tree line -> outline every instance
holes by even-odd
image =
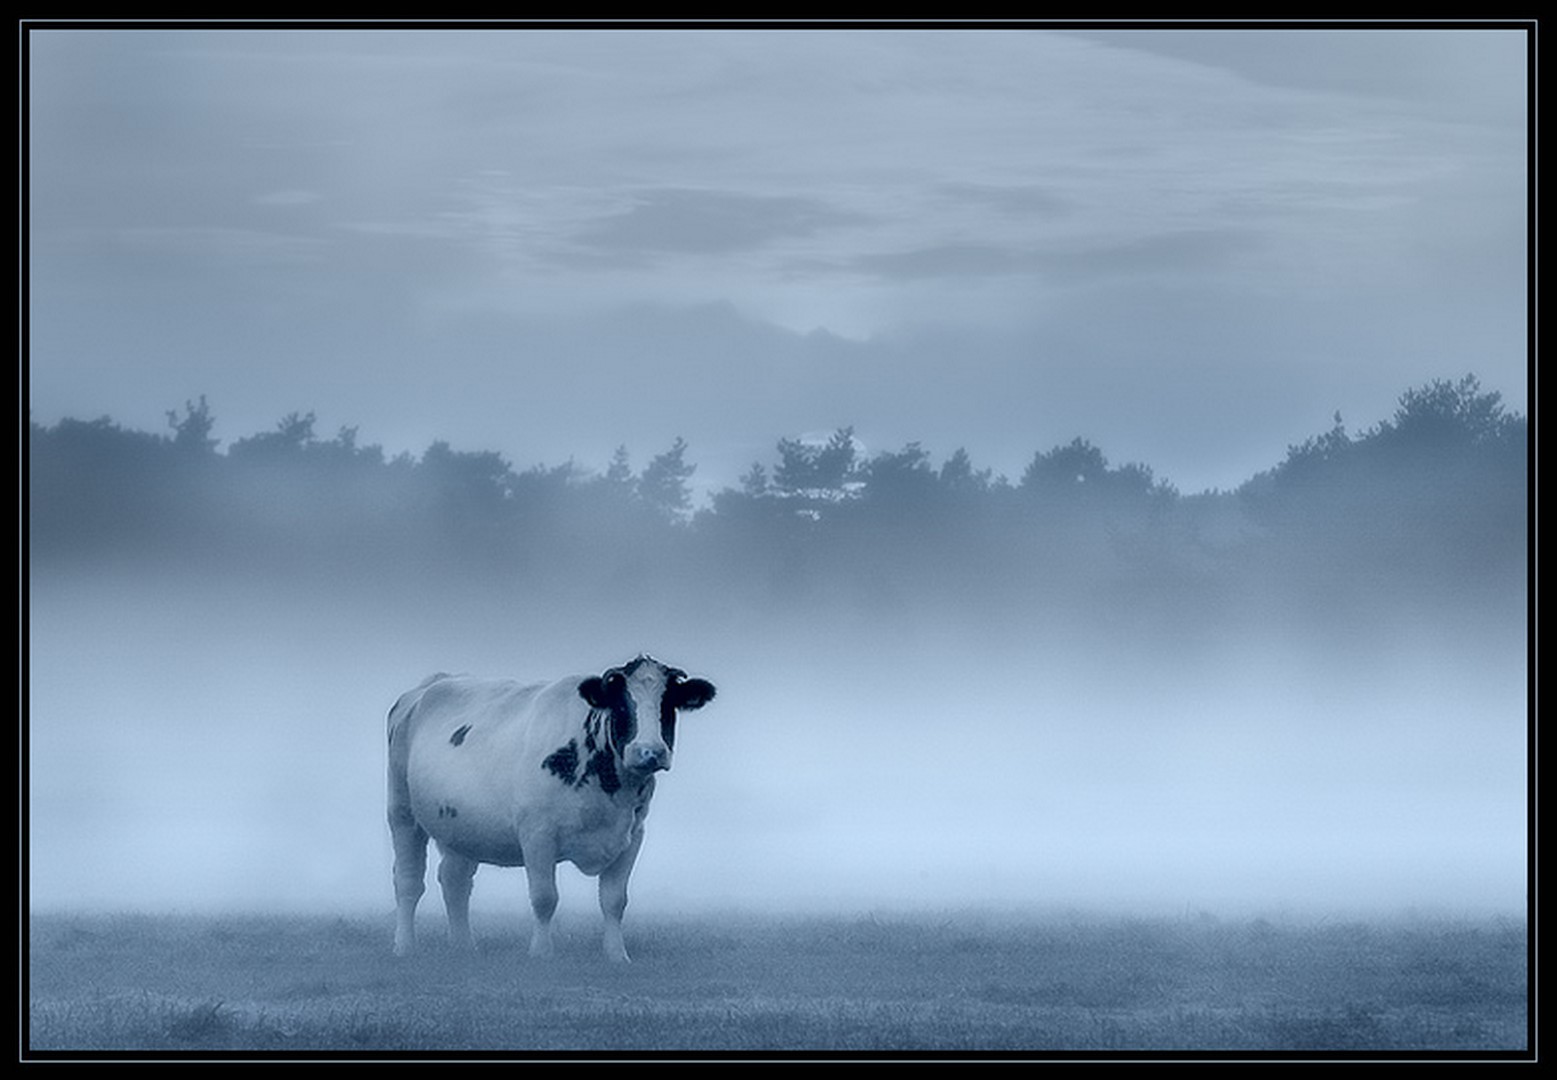
[[[926,597],[990,604],[1128,601],[1142,606],[1283,588],[1319,603],[1404,590],[1448,595],[1507,594],[1524,586],[1528,497],[1528,422],[1469,375],[1406,390],[1393,416],[1352,434],[1340,419],[1234,490],[1182,494],[1141,463],[1114,464],[1084,437],[1037,451],[1015,479],[979,467],[962,448],[940,459],[918,443],[866,456],[849,427],[818,443],[783,437],[735,483],[694,506],[690,446],[681,438],[637,468],[623,446],[602,472],[568,462],[519,470],[497,451],[460,451],[439,440],[419,455],[389,455],[348,427],[321,437],[313,413],[290,413],[272,428],[219,446],[212,410],[203,397],[169,412],[163,432],[128,430],[107,417],[29,425],[27,535],[33,569],[157,561],[243,570],[486,581],[533,592],[569,581],[588,588],[652,588],[651,578],[700,582],[724,598],[804,605],[826,596],[883,608]]]

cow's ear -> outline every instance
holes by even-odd
[[[701,708],[716,696],[716,687],[705,679],[692,678],[679,683],[676,687],[676,708],[683,710],[691,710]]]
[[[597,676],[591,676],[582,680],[578,689],[579,694],[592,708],[607,708],[608,704],[606,700],[603,679]]]

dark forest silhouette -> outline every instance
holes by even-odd
[[[924,602],[979,611],[1090,606],[1137,618],[1279,601],[1318,611],[1423,601],[1507,603],[1526,587],[1528,422],[1467,376],[1408,390],[1393,416],[1353,435],[1340,420],[1234,490],[1183,495],[1142,464],[1115,465],[1082,437],[1036,453],[1016,479],[995,475],[958,449],[939,462],[919,443],[865,457],[846,427],[821,446],[781,438],[775,456],[694,508],[690,447],[681,439],[637,469],[623,446],[602,473],[568,463],[517,470],[501,454],[434,443],[418,457],[359,442],[355,427],[321,438],[312,413],[290,413],[275,428],[219,446],[204,397],[170,413],[163,434],[129,430],[106,418],[29,425],[27,539],[33,571],[153,565],[352,580],[486,583],[521,596],[569,591],[583,603],[658,576],[698,586],[723,606],[803,609],[825,600],[887,614]]]

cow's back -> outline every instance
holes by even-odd
[[[514,738],[543,724],[545,711],[536,707],[543,697],[566,700],[569,693],[565,680],[555,683],[521,683],[516,680],[437,673],[401,697],[389,713],[389,744],[407,749],[424,738],[441,731],[448,738],[464,726],[467,730],[454,739],[459,746],[469,734],[478,730],[486,738]],[[559,714],[559,721],[567,718]]]

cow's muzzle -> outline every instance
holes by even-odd
[[[647,773],[669,769],[671,761],[669,748],[639,745],[628,747],[625,763],[627,767],[636,771]]]

